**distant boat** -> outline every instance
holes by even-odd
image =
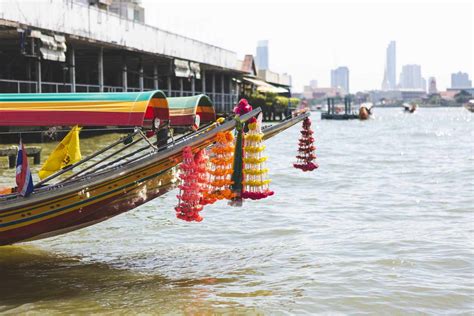
[[[417,110],[418,106],[416,103],[412,103],[408,104],[409,103],[405,103],[403,104],[404,110],[404,111],[409,113],[413,113]]]
[[[465,102],[464,106],[468,111],[473,112],[474,112],[474,99],[469,100],[466,104]]]
[[[373,103],[369,102],[365,103],[363,103],[360,105],[359,112],[359,119],[361,120],[365,120],[369,119],[372,115],[372,111]]]

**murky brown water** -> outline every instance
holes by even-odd
[[[321,121],[314,114],[320,169],[312,173],[304,173],[291,167],[294,158],[299,127],[294,128],[267,142],[270,173],[276,195],[264,201],[248,202],[241,208],[230,208],[224,203],[208,207],[203,212],[205,219],[202,223],[185,223],[174,217],[175,191],[137,209],[95,226],[59,237],[16,246],[0,247],[0,311],[13,314],[33,312],[40,314],[96,313],[248,314],[353,313],[392,314],[469,314],[474,312],[474,275],[473,230],[474,180],[473,113],[458,109],[421,109],[414,115],[403,114],[399,109],[375,109],[376,118],[367,122],[353,121],[345,122]],[[84,151],[109,142],[114,136],[82,140]],[[13,180],[13,170],[0,169],[1,183],[6,184]]]

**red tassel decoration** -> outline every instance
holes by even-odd
[[[293,166],[304,171],[312,171],[318,168],[318,164],[313,161],[316,159],[315,150],[313,132],[311,128],[311,121],[308,117],[303,122],[303,127],[301,131],[302,136],[299,140],[299,146],[297,158],[297,162]]]
[[[193,155],[191,147],[185,147],[183,150],[183,161],[180,167],[181,174],[179,176],[182,180],[182,184],[178,186],[181,192],[176,196],[179,199],[178,204],[175,208],[177,217],[178,218],[188,221],[195,221],[199,222],[203,219],[199,214],[203,207],[200,202],[202,196],[200,182],[200,174],[197,172],[198,168]]]
[[[209,158],[205,149],[200,149],[194,156],[194,161],[196,169],[195,171],[197,175],[197,181],[199,185],[200,200],[200,204],[204,206],[204,205],[208,204],[204,202],[204,194],[209,191]]]

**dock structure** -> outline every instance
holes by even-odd
[[[14,168],[16,164],[16,160],[18,152],[18,147],[10,147],[8,148],[0,148],[0,157],[8,157],[8,164],[9,168]],[[29,146],[25,148],[27,156],[32,157],[33,157],[34,161],[33,159],[34,164],[40,164],[41,160],[41,147],[35,146]]]
[[[187,96],[203,93],[210,96],[218,113],[229,113],[238,100],[240,78],[248,74],[241,70],[236,53],[216,46],[170,32],[145,24],[143,11],[135,10],[139,16],[130,18],[119,13],[131,11],[120,7],[122,5],[139,5],[138,1],[124,0],[119,1],[111,0],[38,0],[25,3],[18,0],[2,0],[0,4],[0,93],[99,92],[126,92],[159,89],[165,92],[168,97]]]
[[[344,107],[336,105],[336,101],[340,101],[340,98],[327,98],[327,112],[321,112],[321,119],[344,120],[354,119],[358,119],[359,117],[358,113],[353,110],[352,106],[352,102],[351,98],[346,96],[344,99]]]

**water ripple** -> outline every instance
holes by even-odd
[[[312,173],[305,173],[292,168],[299,134],[298,126],[268,141],[269,167],[275,196],[263,201],[249,201],[241,208],[230,208],[222,201],[203,210],[205,220],[199,224],[181,222],[174,217],[175,194],[171,193],[128,213],[92,227],[63,236],[22,246],[0,248],[0,311],[15,313],[107,313],[262,314],[368,313],[375,314],[468,314],[473,312],[474,240],[473,236],[474,168],[472,114],[462,109],[421,109],[414,115],[407,115],[396,109],[376,109],[376,118],[368,121],[321,121],[313,114],[319,169]]]

